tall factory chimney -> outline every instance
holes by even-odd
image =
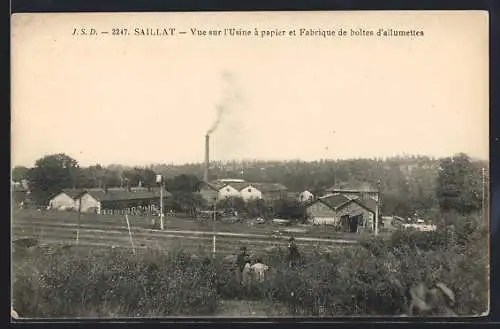
[[[205,161],[204,174],[204,178],[203,178],[205,182],[208,182],[208,178],[209,162],[209,136],[208,133],[205,137]]]

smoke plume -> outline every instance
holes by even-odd
[[[216,106],[216,119],[208,130],[206,135],[211,135],[216,130],[226,114],[229,110],[234,102],[239,100],[239,95],[236,91],[233,75],[229,72],[223,72],[222,77],[224,86],[223,97],[221,101]]]
[[[216,106],[217,111],[216,116],[216,118],[214,122],[207,132],[207,135],[210,135],[216,130],[224,115],[226,108],[220,104]]]

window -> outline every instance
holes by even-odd
[[[226,188],[226,192],[230,192],[230,189],[228,188]]]
[[[252,190],[251,189],[250,187],[247,191],[248,191],[250,194]]]

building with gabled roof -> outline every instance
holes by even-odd
[[[267,182],[247,182],[240,179],[236,180],[228,179],[224,180],[219,180],[209,183],[203,182],[204,190],[202,193],[209,198],[214,197],[211,195],[215,189],[216,190],[218,199],[222,199],[234,197],[240,197],[247,201],[253,199],[263,199],[267,201],[271,201],[279,199],[285,199],[287,196],[287,189],[283,184]]]
[[[56,195],[49,200],[49,208],[55,210],[72,210],[77,209],[76,204],[76,200],[80,195],[84,193],[84,190],[80,189],[63,189],[60,193]]]
[[[224,186],[224,184],[214,183],[210,183],[205,181],[201,181],[197,188],[198,190],[196,193],[200,195],[202,198],[207,204],[207,205],[212,206],[217,202],[218,198],[219,189]]]
[[[133,188],[129,189],[119,188],[106,188],[102,189],[98,188],[92,188],[88,189],[65,189],[60,193],[51,199],[49,203],[49,208],[57,210],[76,210],[80,209],[83,212],[94,212],[100,214],[103,209],[109,210],[124,209],[142,207],[148,207],[152,205],[156,205],[160,203],[160,192],[159,188]],[[164,201],[173,195],[167,191],[163,191],[163,195]]]
[[[307,216],[310,223],[318,225],[326,225],[339,226],[345,231],[354,232],[358,232],[360,228],[372,227],[375,218],[377,205],[375,200],[371,199],[364,200],[356,196],[351,197],[338,193],[334,193],[318,198],[307,204],[306,209]]]

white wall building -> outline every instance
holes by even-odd
[[[101,202],[95,198],[90,194],[88,192],[83,195],[82,194],[81,201],[82,203],[81,208],[81,212],[89,212],[101,214]],[[78,209],[80,200],[76,200],[75,203],[75,208]]]
[[[251,199],[262,199],[262,192],[253,186],[251,185],[247,185],[247,186],[241,189],[240,192],[241,197],[246,201],[250,200]]]
[[[218,199],[221,200],[228,198],[237,197],[241,197],[241,194],[239,190],[228,184],[223,187],[219,189],[218,194]]]
[[[59,210],[76,209],[76,202],[74,198],[76,196],[70,195],[71,194],[65,192],[61,192],[50,200],[49,203],[49,207],[50,209]]]

